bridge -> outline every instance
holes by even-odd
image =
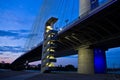
[[[120,46],[120,27],[119,23],[120,13],[119,15],[120,7],[120,2],[117,0],[108,0],[107,2],[100,6],[97,5],[94,9],[91,10],[91,5],[89,2],[89,0],[80,0],[81,2],[80,11],[79,17],[75,20],[69,24],[62,30],[57,33],[54,37],[55,41],[55,45],[57,45],[56,49],[55,47],[54,58],[59,57],[61,57],[71,55],[78,54],[78,59],[79,57],[78,64],[78,73],[87,74],[101,73],[105,73],[106,71],[106,61],[105,52],[107,49]],[[21,56],[12,63],[12,65],[14,69],[19,67],[28,61],[29,62],[35,61],[43,59],[43,45],[45,44],[45,40],[38,45],[38,46],[27,52]],[[55,21],[53,20],[57,19],[56,20],[58,19],[53,17],[46,21],[46,25],[49,21],[49,23],[54,23]],[[87,7],[84,10],[85,11],[81,11],[82,10],[84,9],[81,9]],[[86,4],[87,5],[89,6],[86,7]],[[83,3],[85,6],[82,5]],[[51,26],[52,28],[52,25],[48,25]],[[48,26],[47,24],[46,28]],[[45,58],[47,56],[46,54]],[[94,0],[97,1],[99,0]],[[48,63],[50,60],[49,58],[49,60]],[[52,31],[51,29],[50,31]],[[45,67],[44,69],[46,69]],[[84,13],[81,13],[82,12]],[[44,73],[44,70],[43,71]]]

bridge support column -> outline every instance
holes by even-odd
[[[100,0],[79,0],[79,16],[82,17],[88,14],[89,12],[90,11],[97,7],[98,7],[98,1]]]
[[[95,73],[106,73],[106,57],[105,50],[104,49],[96,48],[94,50],[94,65]]]
[[[78,73],[85,74],[93,74],[94,72],[94,58],[93,49],[81,48],[79,48],[78,53]]]
[[[105,51],[101,49],[96,48],[96,49],[83,48],[79,48],[78,53],[78,73],[84,74],[88,74],[101,73],[105,73],[106,71],[106,62]]]

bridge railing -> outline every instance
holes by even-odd
[[[95,8],[91,10],[85,11],[87,12],[79,16],[70,22],[69,22],[64,26],[63,27],[61,31],[57,32],[60,33],[62,31],[66,30],[67,29],[72,25],[78,21],[79,19],[81,21],[89,17],[90,16],[91,16],[105,8],[113,3],[117,1],[118,0],[108,0],[108,1],[100,5],[99,5]]]

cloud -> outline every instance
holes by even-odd
[[[9,37],[14,36],[18,36],[20,34],[17,33],[8,31],[0,30],[0,36],[5,36]]]
[[[25,52],[24,48],[23,48],[19,46],[0,46],[0,51],[1,53],[6,52],[13,52],[14,53]]]
[[[31,30],[26,30],[22,29],[20,30],[9,30],[7,31],[13,32],[24,33],[29,33],[30,31]]]
[[[4,52],[4,53],[0,55],[0,62],[4,61],[6,63],[11,63],[16,59],[24,53],[22,52],[17,53],[9,52]]]
[[[26,43],[26,38],[17,39],[13,39],[13,37],[0,37],[0,46],[19,46],[24,47],[25,41]]]
[[[12,37],[14,39],[26,38],[30,37],[28,36],[30,31],[28,30],[10,30],[4,31],[6,30],[0,30],[0,37]]]
[[[11,29],[15,30],[24,29],[31,29],[31,27],[33,23],[36,16],[34,15],[30,15],[26,13],[21,12],[23,11],[9,10],[1,10],[0,17],[0,29],[8,30]]]
[[[4,53],[0,52],[0,55]]]

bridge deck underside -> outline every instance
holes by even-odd
[[[76,54],[76,51],[73,50],[79,46],[90,45],[88,46],[93,47],[110,48],[120,46],[120,26],[119,22],[120,16],[120,3],[118,0],[117,2],[113,4],[99,12],[82,21],[79,20],[71,26],[67,26],[70,28],[68,28],[59,34],[57,36],[58,40],[57,41],[57,51],[55,55],[55,57],[60,57],[69,55]],[[17,59],[11,64],[15,65],[19,65],[25,63],[26,59],[27,60],[30,62],[34,61],[39,60],[41,59],[42,49],[42,44],[36,48],[26,53]]]
[[[93,15],[95,16],[92,16],[81,22],[80,21],[76,22],[74,26],[66,31],[63,31],[65,32],[59,35],[58,34],[59,41],[58,39],[59,46],[62,46],[58,48],[59,51],[60,49],[60,51],[66,48],[66,49],[70,49],[75,48],[79,46],[90,45],[91,47],[95,47],[108,48],[116,47],[120,46],[120,25],[119,21],[120,17],[120,12],[119,14],[120,8],[119,3],[115,3],[117,4],[114,4],[108,7],[96,14]],[[81,23],[78,23],[79,22]]]

